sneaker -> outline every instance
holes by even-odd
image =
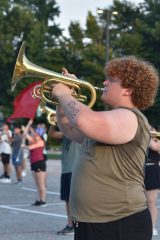
[[[153,236],[158,236],[158,232],[156,228],[153,228]]]
[[[57,235],[65,235],[74,234],[74,227],[72,226],[68,226],[68,224],[65,228],[60,231],[57,232]]]
[[[42,207],[46,206],[46,202],[41,200],[40,202],[40,206],[44,206]]]
[[[40,200],[36,200],[35,203],[32,204],[32,206],[42,206],[46,205],[46,202],[45,202],[41,200],[39,201]]]
[[[40,201],[36,200],[35,203],[32,204],[32,206],[40,206]]]
[[[2,178],[1,180],[0,178],[0,182],[3,183],[8,183],[6,184],[11,183],[11,179],[9,178]]]

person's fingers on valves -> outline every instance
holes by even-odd
[[[62,70],[62,75],[68,75],[69,74],[67,69],[63,67]]]
[[[62,75],[66,76],[67,77],[74,78],[72,79],[76,79],[78,78],[74,75],[76,74],[70,74],[67,69],[63,67],[62,70]]]

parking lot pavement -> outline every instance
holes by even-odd
[[[64,202],[60,200],[59,190],[60,186],[61,160],[47,160],[47,168],[48,174],[47,179],[47,202],[46,206],[42,207],[30,206],[36,199],[36,190],[28,162],[27,165],[27,176],[23,179],[23,183],[18,185],[14,183],[16,181],[14,169],[12,169],[12,183],[8,184],[0,183],[0,240],[29,240],[27,239],[36,240],[73,240],[73,236],[62,236],[56,235],[56,232],[61,229],[66,225],[67,219]],[[2,167],[0,162],[0,175],[2,172]]]
[[[60,200],[59,190],[60,186],[61,160],[48,160],[47,163],[48,178],[47,183],[47,202],[46,206],[42,207],[30,206],[35,201],[36,197],[36,190],[29,166],[29,163],[27,163],[27,176],[23,179],[23,183],[19,185],[13,183],[16,181],[14,169],[12,169],[12,183],[8,184],[0,183],[0,240],[63,240],[73,240],[73,235],[71,236],[56,235],[56,232],[61,229],[66,225],[67,219],[64,202]],[[159,240],[160,232],[160,195],[159,197],[158,203],[159,209],[159,218],[158,225],[159,237],[153,237],[153,240]],[[2,166],[0,162],[0,175],[2,172]]]

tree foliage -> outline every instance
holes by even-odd
[[[114,0],[114,2],[110,9],[105,9],[101,19],[106,21],[106,11],[110,11],[111,15],[110,14],[110,58],[118,57],[128,55],[134,55],[138,57],[144,58],[145,60],[149,61],[160,71],[159,55],[160,49],[159,41],[160,35],[159,36],[160,26],[160,17],[159,13],[160,7],[160,0],[147,0],[137,6],[128,1],[124,1]],[[159,112],[160,97],[159,92],[157,96],[156,103],[152,107],[144,112],[147,116],[150,121],[153,122],[159,121],[159,117],[160,111]],[[115,17],[112,14],[113,11],[117,11],[118,13]],[[154,117],[156,113],[157,118]]]
[[[58,25],[54,22],[55,17],[59,16],[60,11],[55,1],[44,1],[39,0],[39,1],[12,0],[6,1],[4,0],[0,2],[0,16],[1,20],[0,25],[1,34],[0,39],[0,60],[1,66],[0,73],[1,81],[0,86],[2,91],[1,100],[1,105],[5,105],[6,113],[11,109],[11,105],[6,107],[6,98],[10,102],[12,102],[14,97],[10,90],[11,80],[16,57],[17,53],[22,41],[26,41],[29,47],[29,58],[38,64],[42,64],[46,61],[47,63],[47,58],[46,56],[49,48],[57,46],[57,40],[61,35],[61,30]],[[30,80],[20,82],[20,83],[16,89],[15,94],[27,84]]]
[[[106,59],[106,33],[107,15],[109,12],[109,36],[110,40],[109,49],[109,59],[126,55],[134,55],[145,59],[151,62],[160,70],[160,60],[159,56],[160,48],[160,0],[146,0],[142,3],[135,5],[129,1],[124,1],[114,0],[113,4],[107,9],[103,9],[103,14],[94,16],[92,12],[88,12],[85,28],[83,29],[78,21],[71,22],[69,28],[69,37],[63,36],[63,31],[56,22],[56,18],[60,16],[60,10],[55,0],[1,0],[0,3],[0,64],[1,62],[0,75],[1,79],[0,86],[2,94],[0,101],[0,105],[5,105],[5,115],[9,114],[13,110],[12,103],[15,96],[20,91],[32,81],[36,79],[27,78],[18,82],[15,93],[11,93],[10,88],[11,80],[16,57],[19,48],[23,40],[27,42],[26,55],[29,60],[37,65],[57,72],[61,72],[62,67],[65,67],[71,72],[77,75],[78,79],[83,79],[91,83],[95,86],[102,87],[104,77],[103,70]],[[149,119],[159,121],[160,92],[155,105],[145,112]],[[99,110],[103,107],[98,97],[94,108]],[[113,11],[117,11],[118,15],[112,15]],[[89,97],[90,93],[86,92],[84,94]],[[154,117],[156,113],[157,118]]]

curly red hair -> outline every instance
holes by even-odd
[[[121,85],[125,88],[132,88],[133,90],[131,97],[132,97],[132,101],[135,106],[141,110],[143,110],[153,105],[157,92],[159,84],[159,75],[157,71],[153,66],[152,64],[146,61],[137,58],[133,56],[127,56],[129,57],[116,58],[112,60],[107,64],[105,68],[105,72],[109,77],[113,77],[117,76],[121,81]]]

